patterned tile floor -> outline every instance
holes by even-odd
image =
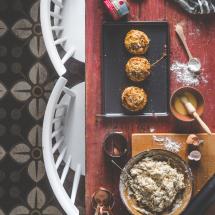
[[[43,215],[58,215],[65,214],[54,197],[46,176],[43,161],[41,147],[41,129],[45,107],[49,96],[55,82],[57,76],[48,57],[43,41],[39,19],[39,0],[0,0],[0,215],[16,215],[20,214]]]

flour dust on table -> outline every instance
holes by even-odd
[[[190,71],[188,65],[189,64],[178,62],[180,61],[174,61],[170,69],[171,71],[175,76],[177,82],[184,84],[188,86],[197,86],[201,84],[207,84],[208,82],[206,75],[201,72],[201,74],[197,75]]]

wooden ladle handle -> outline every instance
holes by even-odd
[[[187,44],[185,35],[184,34],[182,26],[179,24],[177,24],[175,30],[182,42],[189,57],[189,59],[192,59],[193,58],[191,53],[189,49]]]
[[[206,124],[195,111],[193,114],[193,115],[199,123],[204,130],[209,134],[211,135],[212,133]]]

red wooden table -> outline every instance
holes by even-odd
[[[186,124],[175,120],[171,115],[165,118],[124,119],[102,119],[95,116],[101,112],[101,41],[101,27],[103,22],[109,18],[104,10],[102,0],[86,0],[86,6],[86,72],[86,142],[87,146],[86,155],[86,214],[90,215],[94,214],[90,202],[92,193],[99,188],[97,187],[103,186],[110,189],[114,192],[116,201],[114,209],[115,214],[120,215],[124,215],[128,214],[120,199],[118,191],[119,171],[110,167],[106,164],[103,156],[102,145],[105,135],[109,132],[115,130],[124,132],[129,141],[131,138],[131,134],[135,132],[150,132],[150,128],[155,128],[155,132],[176,132],[180,133],[189,132],[198,132],[202,130],[197,123],[190,123]],[[130,13],[129,20],[137,21],[168,20],[170,27],[170,54],[171,62],[177,59],[182,62],[187,62],[187,57],[175,33],[174,28],[175,24],[182,21],[184,24],[184,28],[188,43],[191,50],[195,55],[201,59],[203,69],[203,73],[207,75],[208,83],[199,85],[198,87],[204,95],[206,104],[205,112],[203,118],[208,124],[212,131],[215,131],[215,121],[213,115],[215,112],[215,62],[214,58],[215,38],[215,16],[193,16],[189,15],[181,9],[171,0],[145,0],[141,1],[130,0]],[[170,89],[171,93],[176,89],[183,85],[176,82],[170,72]]]

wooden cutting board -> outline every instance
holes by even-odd
[[[194,193],[198,192],[207,181],[215,172],[215,133],[210,136],[206,134],[198,134],[199,138],[204,140],[203,144],[199,146],[199,150],[202,154],[202,158],[200,162],[199,163],[194,165],[190,163],[190,166],[192,170],[194,178]],[[168,138],[181,144],[181,146],[180,150],[178,154],[185,160],[188,161],[187,156],[188,152],[188,148],[186,143],[185,142],[187,138],[187,134],[162,133],[154,133],[156,134],[148,133],[136,133],[132,135],[132,156],[134,156],[139,153],[145,150],[158,148],[161,149],[165,149],[163,145],[162,144],[155,141],[154,140],[153,135],[157,136],[158,137],[168,137]]]

